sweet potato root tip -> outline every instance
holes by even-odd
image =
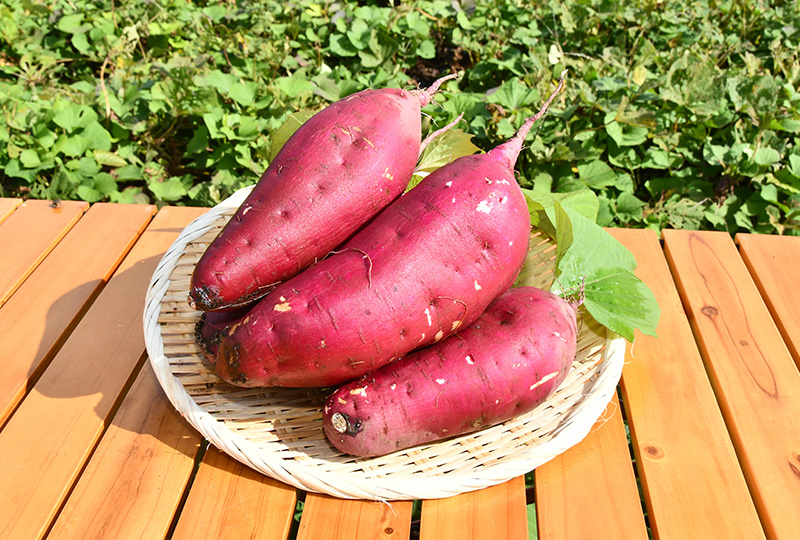
[[[564,87],[564,79],[568,70],[564,69],[559,78],[557,87],[550,95],[537,113],[528,118],[518,130],[512,138],[489,151],[489,154],[499,157],[508,163],[513,164],[521,151],[525,138],[535,122],[539,120],[546,112],[552,102]]]
[[[455,120],[443,127],[431,133],[421,142],[420,146],[419,155],[421,156],[424,151],[429,144],[437,137],[448,131],[456,125],[463,119],[464,113],[460,113]]]
[[[447,81],[457,78],[459,74],[451,73],[438,79],[427,88],[425,89],[415,90],[411,92],[419,99],[421,108],[427,105],[432,101],[434,95],[438,92],[442,84]]]

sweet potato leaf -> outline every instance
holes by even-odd
[[[458,128],[451,128],[433,139],[427,146],[421,155],[414,173],[406,190],[407,191],[414,187],[426,176],[437,169],[460,157],[473,154],[481,150],[471,142],[473,136]]]
[[[602,325],[632,342],[634,338],[634,331],[637,327],[643,334],[654,335],[661,312],[650,289],[633,274],[637,263],[632,253],[596,223],[596,199],[594,205],[590,202],[594,195],[589,189],[571,194],[542,194],[526,191],[532,216],[535,226],[553,238],[557,244],[555,279],[550,291],[563,297],[581,297],[588,312]]]
[[[315,114],[315,111],[304,109],[290,114],[281,126],[273,133],[270,147],[269,160],[271,162],[285,143],[298,128]]]

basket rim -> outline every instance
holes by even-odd
[[[437,475],[435,483],[421,482],[418,476],[388,474],[383,476],[365,478],[352,474],[342,475],[323,470],[313,465],[281,457],[277,452],[266,452],[246,437],[223,424],[196,402],[173,372],[164,348],[159,317],[162,301],[170,283],[170,276],[187,245],[202,236],[227,213],[239,207],[254,186],[243,188],[190,222],[165,253],[155,270],[148,287],[143,318],[146,347],[150,363],[159,383],[176,410],[209,442],[238,461],[268,476],[302,490],[326,494],[345,499],[405,500],[442,498],[495,485],[529,472],[583,440],[606,408],[614,394],[622,373],[626,341],[607,329],[603,353],[589,392],[571,406],[550,439],[525,449],[517,456],[467,472],[454,472]],[[423,447],[437,446],[435,442]],[[371,458],[358,458],[367,462]]]

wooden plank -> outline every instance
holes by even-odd
[[[64,201],[55,209],[50,201],[38,200],[29,200],[19,206],[15,212],[0,226],[0,252],[3,256],[0,260],[0,307],[4,304],[36,267],[74,225],[89,207],[88,203],[76,201]]]
[[[179,414],[166,397],[148,361],[142,370],[92,457],[49,534],[47,539],[160,538],[166,537],[192,472],[196,455],[200,447],[201,437]]]
[[[648,535],[630,454],[620,406],[615,396],[583,441],[536,469],[535,480],[538,540],[562,540],[592,538],[601,530],[603,537],[617,539],[647,539]]]
[[[323,538],[327,540],[407,540],[410,536],[412,501],[392,501],[388,503],[341,499],[325,495],[309,493],[306,497],[296,540],[317,540]]]
[[[622,379],[622,395],[648,514],[648,522],[655,537],[667,539],[714,538],[760,538],[764,535],[732,444],[669,269],[655,232],[646,230],[611,229],[611,233],[632,252],[638,263],[636,274],[654,293],[662,314],[657,330],[658,338],[636,332],[634,346],[628,345]]]
[[[3,360],[3,368],[0,372],[0,426],[4,423],[50,361],[91,301],[110,277],[152,217],[155,210],[154,206],[95,204],[61,241],[15,293],[0,309],[0,356]]]
[[[736,240],[740,247],[740,254],[757,286],[796,364],[800,369],[800,288],[797,277],[800,266],[800,237],[754,234],[736,234]]]
[[[443,499],[423,500],[420,529],[420,540],[456,540],[501,538],[505,540],[527,540],[528,536],[527,511],[524,476],[520,476],[505,483]]]
[[[7,218],[11,216],[16,209],[23,203],[22,199],[16,198],[0,198],[0,224],[2,224]]]
[[[800,374],[759,292],[729,235],[722,232],[664,231],[665,251],[676,276],[678,288],[696,334],[698,343],[767,536],[774,538],[800,538],[800,417]]]
[[[163,253],[186,224],[201,212],[196,208],[166,208],[161,210],[109,283],[98,297],[32,390],[0,433],[0,477],[15,490],[0,490],[0,537],[32,539],[41,537],[47,530],[92,452],[132,375],[144,357],[143,316],[146,288]],[[125,208],[115,206],[107,221]],[[96,225],[109,233],[110,223]]]
[[[295,489],[255,471],[211,446],[206,452],[172,536],[172,540],[237,540],[245,538],[257,538],[261,540],[285,540],[289,535],[296,507],[297,493]],[[327,534],[318,538],[329,538]]]

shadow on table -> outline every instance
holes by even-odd
[[[45,407],[48,414],[63,414],[64,421],[72,425],[78,422],[92,424],[92,416],[106,431],[111,426],[136,434],[155,437],[171,447],[193,457],[198,444],[186,444],[186,438],[199,440],[199,436],[172,406],[152,371],[144,346],[143,313],[147,288],[162,254],[134,262],[125,261],[107,283],[89,282],[80,285],[53,302],[48,312],[45,336],[60,335],[55,341],[51,338],[44,339],[36,356],[40,361],[29,369],[32,377],[27,390],[59,401]],[[180,233],[179,229],[166,228],[147,232]],[[64,313],[74,314],[66,325]],[[136,253],[135,247],[129,255]]]

